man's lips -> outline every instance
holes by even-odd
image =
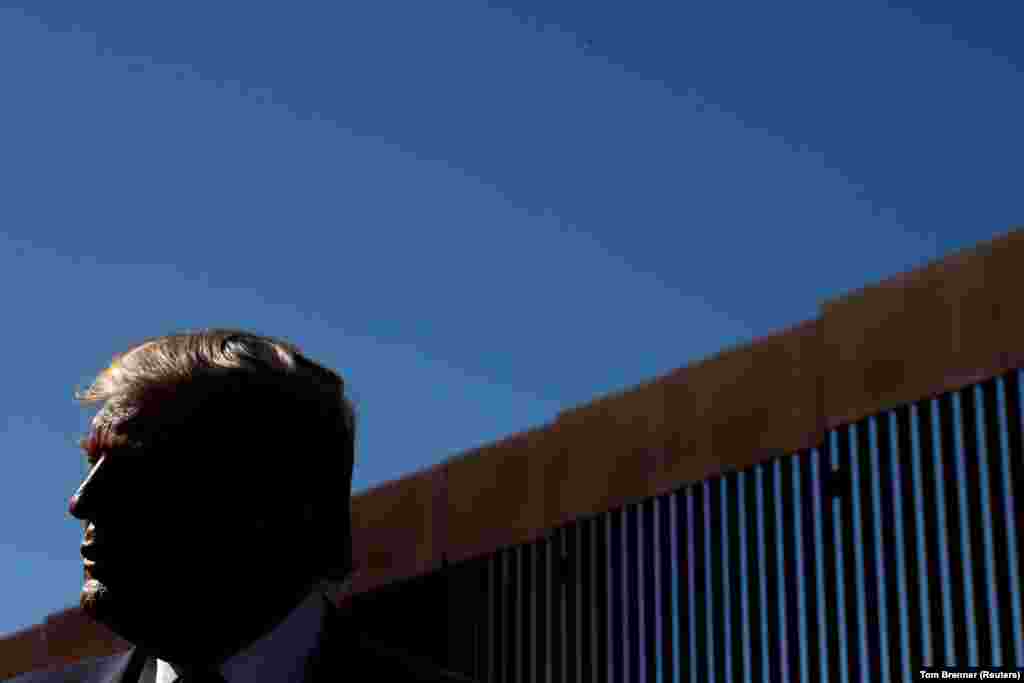
[[[82,544],[80,551],[83,559],[83,564],[86,569],[92,571],[96,569],[106,569],[109,562],[109,553],[106,553],[103,549],[98,547],[94,542],[90,544]]]
[[[101,558],[98,560],[83,558],[83,565],[85,574],[88,579],[93,579],[105,582],[108,577],[109,579],[110,568],[105,559]]]

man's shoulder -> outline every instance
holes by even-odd
[[[27,672],[0,682],[1,683],[101,683],[111,680],[123,667],[128,656],[124,653],[81,660],[68,665],[63,665]]]
[[[356,640],[355,647],[360,662],[359,671],[374,672],[374,680],[405,681],[420,683],[476,683],[476,681],[464,674],[440,667],[427,658],[390,646],[383,642],[361,634]]]
[[[471,676],[439,666],[428,658],[395,646],[363,630],[351,613],[341,611],[328,600],[326,618],[320,644],[311,662],[314,681],[329,681],[351,679],[352,671],[366,672],[367,680],[374,680],[417,683],[478,683]]]

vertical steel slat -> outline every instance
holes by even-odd
[[[951,620],[954,637],[953,658],[949,665],[967,665],[968,637],[966,626],[966,613],[965,596],[967,589],[965,581],[961,535],[959,496],[958,455],[956,445],[956,428],[953,412],[953,394],[944,394],[939,397],[939,434],[941,446],[941,458],[945,506],[945,526],[944,530],[948,551],[949,582],[946,595],[952,601],[952,615]]]
[[[726,527],[724,549],[727,554],[725,565],[730,567],[728,584],[729,590],[729,601],[728,610],[730,627],[726,637],[731,646],[731,683],[741,683],[744,679],[745,656],[743,620],[743,586],[744,570],[741,559],[741,539],[740,530],[744,520],[742,513],[742,492],[740,486],[741,473],[732,471],[722,479],[727,487],[722,499],[727,507],[725,515]]]
[[[907,533],[899,493],[901,487],[900,466],[900,454],[896,447],[896,415],[894,411],[889,411],[877,418],[874,451],[874,464],[878,501],[877,510],[881,526],[880,546],[883,550],[882,567],[880,572],[885,578],[884,584],[880,586],[879,592],[885,602],[888,656],[887,681],[902,681],[909,677],[909,664],[908,653],[910,645],[906,622],[908,589],[905,566],[906,562]]]
[[[630,525],[630,553],[632,557],[630,563],[634,572],[630,586],[630,606],[633,616],[633,624],[630,649],[633,654],[633,674],[629,679],[633,681],[644,681],[644,659],[645,649],[643,611],[644,583],[643,552],[643,545],[641,541],[643,534],[643,516],[640,503],[630,506],[630,511],[632,518]]]
[[[561,528],[553,529],[549,539],[548,550],[548,599],[549,619],[548,632],[549,636],[548,647],[550,658],[547,675],[549,683],[553,683],[561,680],[562,672],[561,659],[563,651],[562,642],[561,606],[563,585],[561,579]]]
[[[911,420],[911,405],[905,405],[896,409],[892,418],[892,468],[894,488],[893,499],[903,519],[903,539],[900,547],[904,550],[902,567],[905,575],[905,607],[900,611],[907,635],[907,642],[903,649],[903,661],[904,679],[909,677],[909,672],[919,664],[928,665],[929,611],[927,593],[922,591],[922,580],[926,566],[924,556],[927,551],[923,543],[925,530],[920,489],[920,475],[921,463]]]
[[[834,430],[826,434],[827,440],[819,460],[819,490],[822,519],[820,527],[820,540],[822,551],[823,592],[821,597],[825,608],[825,622],[826,636],[824,640],[828,679],[837,683],[841,681],[842,660],[841,645],[841,626],[839,616],[840,584],[841,578],[837,564],[837,555],[840,546],[836,541],[839,519],[836,513],[838,509],[838,495],[842,492],[833,484],[837,475],[833,462],[833,456],[837,435]]]
[[[495,650],[495,622],[496,618],[495,601],[495,596],[498,592],[496,588],[496,556],[492,554],[484,557],[486,581],[486,591],[485,600],[487,604],[486,616],[487,622],[486,638],[482,652],[482,663],[481,672],[487,682],[496,683]]]
[[[610,680],[609,669],[609,659],[611,651],[609,644],[610,631],[609,620],[608,563],[608,514],[602,514],[597,517],[595,533],[595,592],[597,613],[596,670],[596,683],[606,683]]]
[[[731,581],[736,572],[730,564],[729,551],[729,514],[728,510],[729,500],[729,481],[727,475],[721,475],[716,483],[719,491],[719,524],[716,530],[720,551],[722,573],[718,588],[721,595],[721,610],[719,614],[719,623],[721,627],[716,635],[716,642],[720,640],[723,644],[723,656],[718,668],[718,678],[725,683],[732,683],[733,667],[734,667],[732,642]]]
[[[1021,392],[1024,385],[1021,381],[1021,371],[1016,370],[1005,375],[1004,402],[1006,410],[1006,453],[1003,459],[1006,503],[1009,507],[1005,515],[1012,520],[1015,515],[1015,523],[1007,524],[1007,540],[1014,564],[1011,568],[1011,577],[1015,577],[1012,597],[1016,638],[1015,643],[1017,666],[1024,667],[1024,594],[1021,587],[1024,582],[1024,539],[1016,532],[1024,529],[1024,453],[1024,440],[1022,436],[1022,402]],[[1014,545],[1017,553],[1012,553]]]
[[[706,603],[707,591],[706,585],[705,538],[706,534],[705,529],[706,520],[705,507],[705,484],[701,482],[694,485],[692,489],[693,513],[691,519],[694,551],[691,557],[694,577],[693,609],[695,622],[694,627],[697,680],[703,683],[710,680],[708,662],[711,656],[707,646],[707,607]]]
[[[784,457],[775,457],[770,466],[772,474],[771,497],[773,508],[774,536],[776,577],[777,613],[775,617],[775,625],[777,629],[778,662],[779,680],[786,683],[791,680],[789,649],[792,639],[791,635],[787,630],[790,595],[786,567],[788,563],[787,557],[791,551],[788,541],[785,520],[786,497],[784,492],[782,466]]]
[[[581,539],[583,520],[577,520],[570,526],[571,532],[568,538],[567,550],[568,562],[569,590],[566,610],[569,627],[567,635],[568,647],[570,654],[567,660],[567,675],[566,680],[572,683],[580,683],[581,659],[581,640],[582,636],[581,617],[581,558],[579,554],[579,547]]]
[[[762,594],[763,564],[761,560],[762,550],[762,532],[760,521],[759,491],[760,487],[760,467],[753,467],[747,471],[745,478],[745,533],[747,542],[746,553],[748,570],[745,579],[747,586],[747,622],[749,630],[749,641],[750,661],[749,680],[753,683],[760,683],[768,679],[764,663],[764,640],[762,630]]]
[[[503,656],[504,632],[504,606],[506,594],[504,568],[504,560],[505,552],[502,548],[494,554],[494,602],[495,606],[494,613],[494,637],[492,653],[493,680],[499,683],[503,683],[505,679],[503,672],[505,664]]]
[[[760,616],[761,654],[761,669],[765,681],[772,681],[774,674],[771,657],[773,650],[770,625],[775,612],[771,609],[771,599],[774,587],[770,577],[774,565],[768,552],[768,547],[771,543],[771,525],[767,524],[768,512],[765,505],[766,487],[770,482],[770,478],[766,477],[767,463],[757,467],[757,482],[756,487],[757,509],[758,558],[761,569],[758,583]]]
[[[768,545],[772,548],[771,552],[774,557],[772,564],[775,569],[774,581],[769,584],[769,590],[775,597],[775,605],[770,623],[776,630],[772,637],[777,659],[775,667],[780,683],[789,683],[787,635],[786,630],[786,610],[788,598],[785,572],[786,538],[783,516],[784,502],[781,489],[780,457],[775,457],[765,466],[772,479],[765,490],[766,499],[770,501],[771,511],[768,518],[774,530],[768,537]]]
[[[752,471],[740,471],[737,476],[736,515],[735,515],[738,538],[738,557],[740,572],[737,578],[738,589],[736,602],[741,606],[740,613],[742,656],[742,665],[740,679],[746,683],[753,683],[758,680],[752,676],[751,646],[752,630],[751,606],[750,565],[749,553],[750,545],[749,538],[752,534],[748,513],[749,506],[748,491],[751,487],[750,480]]]
[[[522,683],[522,664],[523,660],[522,643],[522,612],[521,608],[523,601],[522,588],[523,590],[521,570],[524,546],[518,545],[511,549],[509,582],[510,586],[510,630],[509,649],[510,655],[508,668],[510,680],[518,683]]]
[[[510,548],[502,548],[497,556],[499,573],[498,590],[498,598],[500,607],[497,613],[499,619],[497,633],[499,638],[496,644],[496,652],[495,661],[497,679],[499,683],[509,683],[508,674],[509,655],[508,648],[509,630],[508,626],[509,608],[509,586],[508,582],[509,570],[508,557],[510,552]]]
[[[623,508],[618,508],[611,513],[609,542],[610,568],[609,572],[610,592],[609,628],[611,657],[609,680],[619,683],[625,680],[624,635],[626,619],[623,599],[622,542],[623,520]]]
[[[477,675],[485,682],[494,683],[493,660],[492,656],[494,628],[493,623],[494,610],[493,605],[493,556],[485,555],[481,560],[481,607],[484,629],[479,638]]]
[[[592,536],[594,524],[593,517],[580,521],[578,533],[578,583],[580,587],[579,598],[579,627],[580,639],[578,648],[579,658],[579,672],[578,681],[589,683],[594,680],[593,654],[594,650],[593,636],[594,632],[593,580]]]
[[[677,608],[676,621],[678,637],[677,662],[680,683],[685,683],[693,680],[696,663],[691,647],[693,632],[691,623],[693,604],[695,598],[691,583],[692,567],[690,548],[692,542],[690,506],[690,497],[686,489],[679,489],[675,494],[675,519],[676,561],[675,574],[677,583],[676,600]]]
[[[536,589],[534,585],[534,556],[536,552],[537,542],[532,542],[523,546],[521,569],[522,598],[521,619],[522,629],[519,636],[519,640],[522,645],[522,649],[519,666],[521,674],[520,680],[524,683],[532,683],[534,674],[534,657],[536,630],[534,623],[535,619]]]
[[[456,644],[465,644],[469,632],[463,633],[469,621],[468,616],[463,614],[460,619],[454,619],[451,608],[454,596],[453,585],[457,578],[457,574],[463,574],[462,568],[449,566],[446,557],[442,555],[442,566],[437,572],[439,598],[443,619],[442,626],[436,630],[442,633],[438,660],[438,664],[462,671],[466,670],[463,663],[461,653]]]
[[[832,538],[834,551],[836,584],[836,616],[838,624],[837,640],[839,657],[839,666],[842,683],[849,683],[852,679],[850,668],[851,646],[849,632],[850,620],[847,614],[853,607],[849,595],[846,569],[844,540],[847,533],[852,534],[852,527],[849,522],[850,516],[846,508],[850,494],[849,475],[843,456],[843,431],[835,430],[831,433],[830,458],[832,471],[831,476],[834,482],[832,488],[835,494],[832,507],[834,521]]]
[[[491,556],[486,555],[480,558],[481,572],[481,587],[479,609],[483,628],[479,636],[479,640],[477,674],[481,680],[489,683],[494,680],[491,668],[492,657],[491,652],[493,633],[493,601],[491,596],[493,589],[493,579],[492,572],[493,564]]]
[[[783,578],[786,598],[784,602],[783,645],[788,654],[786,662],[788,680],[795,681],[802,680],[800,646],[802,642],[800,637],[803,594],[799,580],[801,576],[801,566],[798,562],[798,530],[796,520],[797,507],[800,503],[794,490],[794,483],[797,479],[795,471],[800,461],[800,453],[779,459],[778,471],[780,496],[779,501],[782,506],[781,525],[783,532]]]
[[[933,425],[936,421],[934,400],[924,400],[915,404],[911,419],[915,422],[913,434],[918,440],[921,486],[921,497],[919,503],[923,511],[925,533],[922,548],[925,564],[923,588],[925,604],[928,608],[929,622],[926,626],[930,650],[924,658],[926,666],[946,666],[952,654],[947,637],[947,613],[944,595],[946,588],[944,531],[939,528],[940,513],[943,508],[943,493],[942,480],[935,452],[936,448]]]
[[[528,679],[532,683],[545,680],[540,676],[541,662],[543,658],[544,626],[544,593],[542,587],[544,583],[544,566],[542,562],[544,551],[544,537],[534,542],[534,550],[530,553],[529,562],[529,579],[532,590],[530,598],[529,615],[529,630],[530,654],[528,674]]]
[[[852,560],[856,602],[856,644],[855,651],[858,658],[857,666],[860,676],[871,681],[871,662],[878,658],[869,652],[867,610],[865,590],[865,564],[867,559],[864,546],[866,531],[864,521],[864,506],[862,501],[866,492],[862,487],[862,469],[860,460],[865,450],[861,445],[860,437],[865,433],[857,423],[849,425],[849,469],[851,481],[850,490],[850,500],[853,537]]]
[[[944,456],[949,455],[941,434],[939,404],[938,400],[930,400],[929,408],[930,425],[923,426],[930,434],[932,449],[929,455],[931,464],[935,471],[934,480],[936,496],[930,500],[935,500],[936,520],[938,571],[935,575],[940,580],[935,594],[940,597],[942,609],[943,639],[937,651],[943,653],[942,657],[936,656],[936,660],[942,662],[947,666],[956,666],[957,657],[953,623],[954,619],[951,598],[952,585],[951,580],[949,537],[947,499],[953,500],[954,494],[947,489]]]
[[[780,614],[782,577],[779,568],[779,537],[776,511],[777,507],[775,465],[776,459],[764,462],[761,467],[762,479],[762,508],[763,512],[765,563],[763,568],[766,588],[766,612],[764,619],[767,631],[766,638],[766,667],[772,682],[784,683],[781,644]]]
[[[795,478],[796,491],[794,495],[799,504],[799,520],[801,541],[799,547],[802,584],[800,590],[804,599],[801,609],[800,641],[804,659],[801,664],[801,680],[806,681],[816,678],[823,681],[828,681],[822,669],[822,647],[819,626],[824,623],[823,606],[819,589],[819,577],[822,568],[817,540],[816,521],[821,518],[818,492],[819,484],[816,471],[819,450],[815,448],[807,452],[803,459],[794,462],[800,468]]]
[[[673,600],[679,588],[674,581],[675,573],[673,569],[673,532],[672,517],[677,493],[672,493],[661,497],[658,509],[658,527],[657,540],[659,551],[659,572],[660,584],[658,597],[659,602],[661,633],[661,660],[662,670],[661,683],[673,683],[676,666],[676,652],[681,652],[681,647],[676,637],[673,615]]]
[[[473,648],[471,660],[472,665],[469,671],[470,676],[478,680],[484,680],[481,664],[480,648],[482,637],[485,632],[486,614],[481,608],[481,604],[486,604],[486,592],[483,590],[481,564],[477,559],[471,562],[476,570],[472,577],[473,581],[472,585],[467,587],[473,591],[468,593],[467,602],[472,605],[473,623]]]
[[[715,633],[716,651],[721,654],[716,669],[716,678],[723,683],[731,682],[733,668],[731,608],[731,578],[736,572],[729,562],[729,548],[728,479],[726,475],[721,475],[712,482],[712,486],[717,492],[715,506],[716,510],[714,530],[715,543],[713,547],[717,547],[718,564],[721,568],[718,581],[715,586],[716,603],[717,607],[715,616],[718,626]]]
[[[979,466],[981,497],[984,503],[983,517],[985,581],[987,592],[985,596],[989,611],[992,655],[991,665],[1002,666],[1006,658],[1007,639],[1003,636],[1008,627],[1007,618],[1009,611],[1003,612],[998,590],[1000,582],[1007,577],[1005,555],[996,558],[996,542],[1005,519],[1003,515],[1002,500],[997,486],[999,445],[998,438],[998,421],[994,418],[997,409],[996,392],[997,380],[993,378],[975,387],[974,396],[978,420],[978,445],[981,456]]]
[[[783,471],[783,457],[776,457],[770,465],[772,475],[771,498],[774,509],[773,519],[774,523],[774,534],[776,578],[777,612],[774,619],[777,630],[778,664],[779,680],[785,683],[791,681],[792,673],[790,666],[790,647],[793,643],[792,635],[787,629],[791,609],[789,604],[792,597],[787,576],[788,556],[792,550],[787,537],[787,526],[785,522],[785,512],[787,497],[784,492]]]
[[[506,583],[508,588],[508,600],[506,611],[505,633],[507,634],[505,659],[506,667],[506,680],[512,683],[517,681],[517,673],[520,661],[520,654],[517,647],[519,638],[519,559],[521,552],[521,546],[515,546],[507,549]]]
[[[655,550],[655,510],[656,498],[652,497],[645,500],[640,506],[641,536],[642,581],[643,585],[642,613],[644,644],[644,676],[642,680],[652,682],[657,681],[658,659],[655,612],[657,606],[655,581],[656,575]]]
[[[965,547],[965,564],[970,573],[969,631],[973,630],[970,640],[974,666],[983,664],[991,666],[993,652],[992,623],[988,615],[987,572],[985,531],[988,502],[981,497],[982,465],[985,455],[978,441],[981,420],[977,412],[975,386],[964,389],[955,395],[959,400],[963,469],[966,475],[964,483],[966,498],[965,519],[969,533]]]
[[[986,453],[987,487],[984,494],[990,499],[990,522],[987,531],[987,560],[994,574],[990,581],[990,600],[995,604],[993,630],[997,634],[993,643],[994,653],[993,666],[1004,666],[1014,660],[1012,596],[1008,545],[1004,533],[1007,524],[1013,521],[1006,519],[1003,495],[1003,483],[1001,479],[1000,464],[1002,451],[999,402],[998,397],[1001,379],[994,379],[983,383],[981,390],[983,432],[981,449]]]
[[[550,567],[549,588],[549,595],[550,623],[549,630],[550,661],[549,682],[554,683],[561,683],[563,679],[562,654],[563,650],[562,646],[564,630],[561,620],[562,610],[562,594],[563,590],[561,576],[561,544],[562,528],[557,528],[551,536],[548,553]]]
[[[888,636],[883,642],[886,652],[887,667],[884,680],[894,683],[905,680],[909,677],[908,660],[903,659],[908,648],[906,633],[902,619],[906,611],[900,604],[907,593],[904,566],[905,533],[902,514],[898,511],[894,495],[899,479],[892,447],[895,436],[893,432],[894,413],[890,411],[878,417],[875,426],[872,467],[876,500],[876,528],[880,528],[879,545],[882,551],[880,574],[885,580],[879,582],[879,594],[885,605],[885,609],[880,611],[885,617],[885,626]]]
[[[574,580],[576,584],[575,622],[576,626],[575,650],[576,666],[574,680],[580,683],[585,679],[584,672],[590,669],[590,622],[591,602],[590,598],[589,533],[590,519],[584,518],[577,521],[573,549],[574,557]]]
[[[500,683],[501,604],[503,591],[503,578],[501,572],[501,550],[493,553],[490,557],[490,592],[491,608],[490,612],[491,636],[489,646],[489,657],[490,679],[496,683]]]
[[[565,683],[576,683],[576,677],[578,661],[578,625],[577,616],[578,594],[578,583],[576,575],[577,558],[576,553],[576,537],[578,533],[579,525],[577,521],[565,527],[563,539],[564,575],[564,583],[565,587],[564,598],[565,648],[563,658],[565,666]]]
[[[475,663],[475,636],[478,631],[476,602],[474,593],[478,590],[478,563],[474,561],[464,561],[455,566],[447,565],[447,570],[443,570],[443,579],[445,595],[445,621],[447,625],[447,659],[440,662],[441,666],[447,666],[467,675],[474,675]]]
[[[705,641],[706,629],[703,620],[703,611],[707,606],[703,594],[703,554],[703,500],[699,493],[702,489],[701,483],[696,483],[689,487],[686,497],[686,520],[689,525],[686,530],[688,541],[686,552],[686,560],[689,573],[687,580],[690,596],[689,632],[690,636],[690,679],[696,681],[700,671],[701,654],[706,654],[707,648],[699,650]],[[696,583],[699,576],[700,582]]]
[[[845,662],[848,674],[848,681],[855,682],[860,680],[860,659],[858,618],[858,606],[856,581],[857,569],[857,541],[854,534],[857,522],[854,513],[854,498],[857,494],[854,488],[850,443],[853,435],[851,425],[846,425],[838,430],[839,437],[837,442],[840,472],[843,478],[843,492],[840,497],[842,538],[841,555],[843,594],[844,630],[842,635],[845,643]]]
[[[663,680],[664,662],[662,657],[663,651],[663,643],[665,639],[664,623],[661,617],[662,595],[670,592],[666,586],[664,573],[661,564],[662,557],[661,530],[661,511],[668,503],[668,498],[665,494],[653,498],[653,507],[651,521],[652,574],[654,583],[654,591],[651,602],[651,610],[654,636],[653,640],[653,658],[655,662],[654,678],[651,679],[651,683],[659,683]]]
[[[589,614],[590,625],[589,634],[589,655],[590,662],[587,670],[591,681],[601,681],[601,672],[600,659],[604,654],[605,650],[602,638],[601,623],[602,615],[599,603],[604,592],[601,584],[599,567],[603,562],[603,558],[599,534],[601,529],[601,515],[591,517],[588,536],[589,542],[587,554],[588,558],[589,603],[590,607]]]
[[[707,577],[708,595],[710,605],[707,616],[707,624],[709,645],[708,650],[710,656],[709,669],[711,680],[723,682],[724,665],[725,661],[724,644],[722,585],[724,574],[721,553],[721,499],[719,478],[705,480],[705,513],[706,517],[705,538],[705,545],[709,563]]]
[[[996,389],[999,429],[997,467],[999,473],[1001,502],[998,506],[1005,521],[997,536],[1000,543],[1005,543],[1005,553],[1000,556],[1005,558],[1009,590],[1000,593],[1001,602],[1010,605],[1006,630],[1013,634],[1011,647],[1004,653],[1004,662],[1010,666],[1015,660],[1017,665],[1024,668],[1024,609],[1022,605],[1021,574],[1022,565],[1018,556],[1019,551],[1017,530],[1024,528],[1014,512],[1014,487],[1012,457],[1020,458],[1020,422],[1013,416],[1019,414],[1020,403],[1010,401],[1010,393],[1017,393],[1016,384],[1010,380],[1017,378],[1017,371],[1012,371],[998,380]],[[1018,488],[1016,498],[1024,493]]]
[[[536,655],[533,680],[538,683],[546,683],[549,678],[548,672],[550,659],[548,645],[550,637],[550,611],[549,588],[550,584],[549,571],[549,541],[547,536],[538,539],[535,558],[537,595],[536,612]]]
[[[577,570],[576,539],[579,527],[578,521],[565,525],[562,546],[563,559],[562,564],[563,586],[563,674],[565,683],[576,683],[576,679],[578,667],[578,622],[577,618],[578,598],[578,585],[576,574]]]
[[[495,683],[503,683],[504,679],[503,671],[505,664],[503,655],[504,629],[504,608],[506,592],[505,587],[504,560],[504,549],[500,549],[493,554],[494,567],[493,572],[493,587],[494,593],[493,598],[495,607],[493,611],[493,630],[494,638],[491,658]]]
[[[787,681],[801,681],[806,679],[808,638],[805,610],[809,588],[806,583],[807,566],[805,545],[807,541],[802,536],[804,503],[801,499],[801,468],[809,466],[810,451],[802,451],[779,458],[775,473],[775,485],[779,502],[776,512],[780,547],[777,562],[779,569],[780,593],[780,612],[779,616],[781,668]]]
[[[551,637],[552,669],[551,680],[555,683],[570,683],[565,676],[566,667],[565,663],[567,646],[566,639],[567,626],[565,616],[566,592],[568,588],[566,577],[565,539],[568,528],[564,525],[556,529],[551,539],[550,553],[551,571],[551,604],[552,618],[550,630]]]
[[[852,457],[852,470],[857,482],[855,493],[855,508],[859,508],[857,535],[859,593],[858,610],[861,648],[861,670],[866,671],[868,680],[882,681],[881,618],[876,553],[880,551],[876,536],[872,470],[871,465],[872,457],[871,430],[873,418],[867,420],[854,425],[853,436],[855,440]]]
[[[477,680],[481,680],[478,673],[478,639],[482,629],[480,606],[483,601],[479,591],[480,564],[478,558],[462,562],[467,569],[457,587],[458,591],[453,604],[456,607],[448,617],[457,621],[461,614],[460,606],[465,606],[469,618],[466,624],[466,636],[461,645],[466,648],[462,658],[464,664],[462,672]]]
[[[626,625],[626,680],[635,683],[639,682],[641,673],[640,666],[641,636],[639,618],[639,583],[637,537],[638,507],[634,504],[625,505],[623,515],[623,544],[625,548],[624,563],[625,586],[623,596],[625,601]]]

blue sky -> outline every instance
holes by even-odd
[[[481,2],[418,3],[382,1],[344,10],[317,3],[60,3],[0,4],[0,287],[4,293],[6,389],[0,396],[0,449],[7,455],[0,499],[1,634],[31,624],[76,601],[80,582],[79,527],[65,509],[83,471],[73,444],[92,416],[70,397],[117,353],[139,338],[208,326],[238,326],[288,338],[344,375],[354,391],[362,422],[354,485],[359,491],[554,417],[557,412],[816,315],[819,302],[1024,225],[1024,197],[1019,190],[1024,112],[1024,51],[1014,33],[1021,20],[1007,4],[966,11],[960,3],[717,3],[683,9],[664,3]]]

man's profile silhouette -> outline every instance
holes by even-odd
[[[373,641],[323,595],[324,586],[347,578],[351,571],[350,491],[355,448],[355,413],[339,374],[313,361],[288,342],[239,330],[216,329],[152,338],[119,355],[77,399],[86,404],[103,403],[82,446],[90,472],[71,498],[68,512],[83,523],[84,584],[79,598],[82,610],[135,646],[127,653],[92,660],[57,671],[29,673],[13,681],[91,681],[108,683],[170,683],[174,681],[465,681],[469,679]]]

